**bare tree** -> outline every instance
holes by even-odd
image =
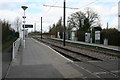
[[[68,29],[72,29],[74,27],[78,29],[83,26],[81,25],[83,24],[81,24],[83,19],[85,18],[85,14],[83,12],[79,11],[80,12],[77,12],[70,15],[72,16],[68,17],[68,21],[69,27]]]
[[[85,19],[88,19],[89,25],[89,27],[92,27],[94,25],[95,26],[99,26],[100,24],[99,15],[94,11],[90,8],[86,8],[85,11]]]
[[[20,28],[20,27],[22,23],[22,21],[18,16],[15,20],[14,25],[15,23],[15,27],[17,31],[18,33]]]
[[[90,27],[94,25],[95,26],[101,25],[99,23],[99,15],[91,9],[90,8],[86,8],[85,11],[85,12],[80,11],[72,14],[70,15],[72,16],[68,17],[68,25],[69,23],[68,29],[72,29],[74,27],[78,29],[76,30],[81,29],[86,30],[86,32],[89,28],[90,30]]]

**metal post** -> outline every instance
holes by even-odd
[[[66,14],[65,16],[66,12],[65,14],[66,10],[65,11],[66,7],[66,1],[64,0],[64,9],[63,14],[64,18],[63,16],[64,24],[64,37],[63,42],[63,46],[65,46],[65,42],[66,36],[65,31],[66,33],[65,21]]]
[[[91,44],[92,42],[92,26],[91,28]]]
[[[24,11],[24,22],[23,33],[23,39],[24,49],[25,47],[25,17],[26,19],[25,14],[25,9]]]
[[[107,21],[107,30],[109,26],[108,22]]]
[[[41,40],[42,38],[42,16],[41,18]]]
[[[34,23],[34,32],[36,32],[36,23]]]

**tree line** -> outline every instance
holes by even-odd
[[[69,16],[68,19],[66,29],[68,39],[70,39],[71,33],[71,31],[74,27],[76,30],[76,36],[78,41],[85,41],[85,33],[92,33],[92,36],[91,36],[93,40],[92,42],[95,42],[95,31],[101,31],[101,38],[100,43],[103,44],[104,39],[107,38],[108,40],[108,44],[113,45],[115,45],[120,46],[120,31],[118,31],[118,30],[114,28],[108,29],[102,29],[100,22],[100,16],[95,11],[90,8],[86,8],[84,12],[80,11],[74,13]],[[62,18],[60,18],[57,23],[52,25],[53,26],[48,27],[50,28],[49,30],[49,34],[52,35],[56,35],[57,38],[57,34],[58,32],[60,33],[60,37],[61,39],[63,38],[63,34],[64,28],[62,22]]]
[[[10,41],[15,38],[19,37],[19,33],[18,32],[14,32],[16,31],[11,27],[11,25],[8,21],[4,20],[0,20],[1,26],[0,26],[2,30],[2,44],[6,44],[5,43]]]

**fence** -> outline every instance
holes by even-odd
[[[14,59],[16,55],[17,54],[19,49],[21,45],[21,38],[18,38],[13,44],[13,48],[12,59]]]

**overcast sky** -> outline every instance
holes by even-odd
[[[38,32],[40,29],[40,17],[43,17],[43,29],[44,31],[48,31],[49,30],[49,26],[57,22],[63,15],[63,9],[61,8],[46,7],[42,5],[50,5],[59,6],[63,6],[63,1],[65,0],[0,0],[0,19],[4,19],[8,20],[13,25],[16,18],[17,17],[19,17],[22,21],[23,11],[20,7],[24,5],[29,7],[28,8],[26,11],[26,16],[27,16],[26,20],[26,24],[32,24],[36,23],[37,29]],[[109,24],[109,28],[118,28],[118,17],[117,19],[118,11],[118,4],[119,0],[66,0],[66,5],[67,7],[80,8],[77,10],[71,9],[67,9],[66,16],[67,14],[66,18],[71,14],[77,11],[84,11],[85,8],[88,7],[92,8],[95,11],[100,15],[101,25],[102,23],[102,28],[106,28],[107,21]]]

